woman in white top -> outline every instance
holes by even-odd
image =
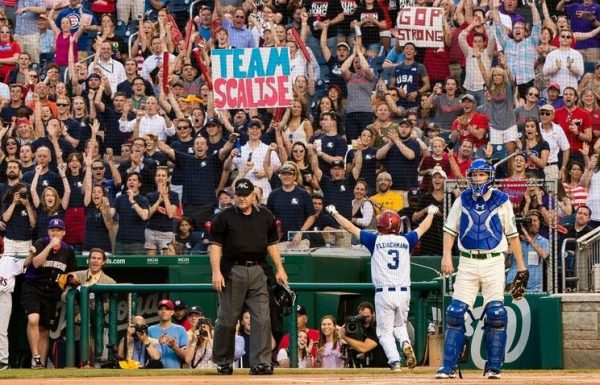
[[[581,185],[588,188],[587,205],[592,211],[590,226],[595,227],[600,226],[600,165],[598,161],[598,154],[595,154],[591,159],[589,164],[581,179]]]
[[[308,139],[312,137],[313,133],[313,128],[309,118],[309,114],[308,107],[296,98],[292,103],[292,106],[286,110],[282,122],[280,123],[283,128],[283,140],[288,156],[291,152],[292,144],[296,142],[308,143]]]
[[[374,217],[375,219],[374,209],[372,204],[367,197],[368,185],[364,180],[357,180],[354,190],[354,198],[352,202],[352,215],[351,222],[358,227],[362,229],[375,229]]]

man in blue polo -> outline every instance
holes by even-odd
[[[231,20],[224,16],[222,5],[220,0],[215,0],[215,6],[214,11],[216,15],[221,21],[221,26],[227,30],[229,37],[229,43],[236,48],[254,48],[258,46],[257,42],[250,30],[246,28],[246,12],[241,8],[237,8],[233,13]]]

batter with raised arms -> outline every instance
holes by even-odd
[[[337,212],[335,206],[330,205],[325,208],[343,228],[360,240],[361,244],[368,248],[372,255],[371,264],[371,274],[373,283],[375,287],[375,305],[377,317],[376,331],[379,342],[384,350],[390,366],[393,371],[401,371],[400,357],[395,340],[401,343],[402,350],[406,358],[407,366],[412,369],[416,366],[416,359],[408,335],[406,325],[410,301],[410,253],[421,236],[430,228],[434,216],[440,210],[435,206],[429,206],[427,215],[418,228],[403,235],[398,235],[401,221],[400,216],[394,211],[386,210],[378,217],[377,224],[378,234],[362,230],[357,227]]]

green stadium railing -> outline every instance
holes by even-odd
[[[89,362],[90,322],[90,293],[100,294],[94,296],[95,304],[95,341],[103,341],[104,323],[104,294],[109,295],[108,330],[108,339],[110,343],[116,346],[118,342],[117,301],[117,294],[122,293],[135,295],[139,293],[174,292],[209,292],[213,290],[212,284],[127,284],[81,286],[79,290],[71,289],[67,292],[66,321],[66,367],[75,367],[75,300],[78,293],[81,313],[80,330],[80,356],[81,362]],[[425,282],[412,282],[411,287],[412,297],[414,301],[412,308],[415,318],[415,347],[418,358],[424,354],[426,336],[420,329],[425,325],[426,317],[426,293],[442,291],[443,280]],[[371,283],[290,283],[291,288],[298,292],[328,291],[337,290],[349,290],[365,292],[371,292],[375,289]],[[287,323],[290,334],[290,346],[297,346],[297,318],[296,307],[292,307],[292,311],[287,317]],[[290,362],[292,367],[297,367],[297,349],[290,349]],[[101,343],[95,346],[97,357],[104,347]]]

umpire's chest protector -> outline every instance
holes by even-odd
[[[480,197],[475,201],[469,189],[461,194],[461,200],[462,208],[460,220],[460,229],[459,238],[462,246],[469,250],[492,250],[501,242],[503,235],[502,224],[498,212],[503,204],[507,201],[508,196],[497,190],[492,190],[490,198],[487,201]]]

